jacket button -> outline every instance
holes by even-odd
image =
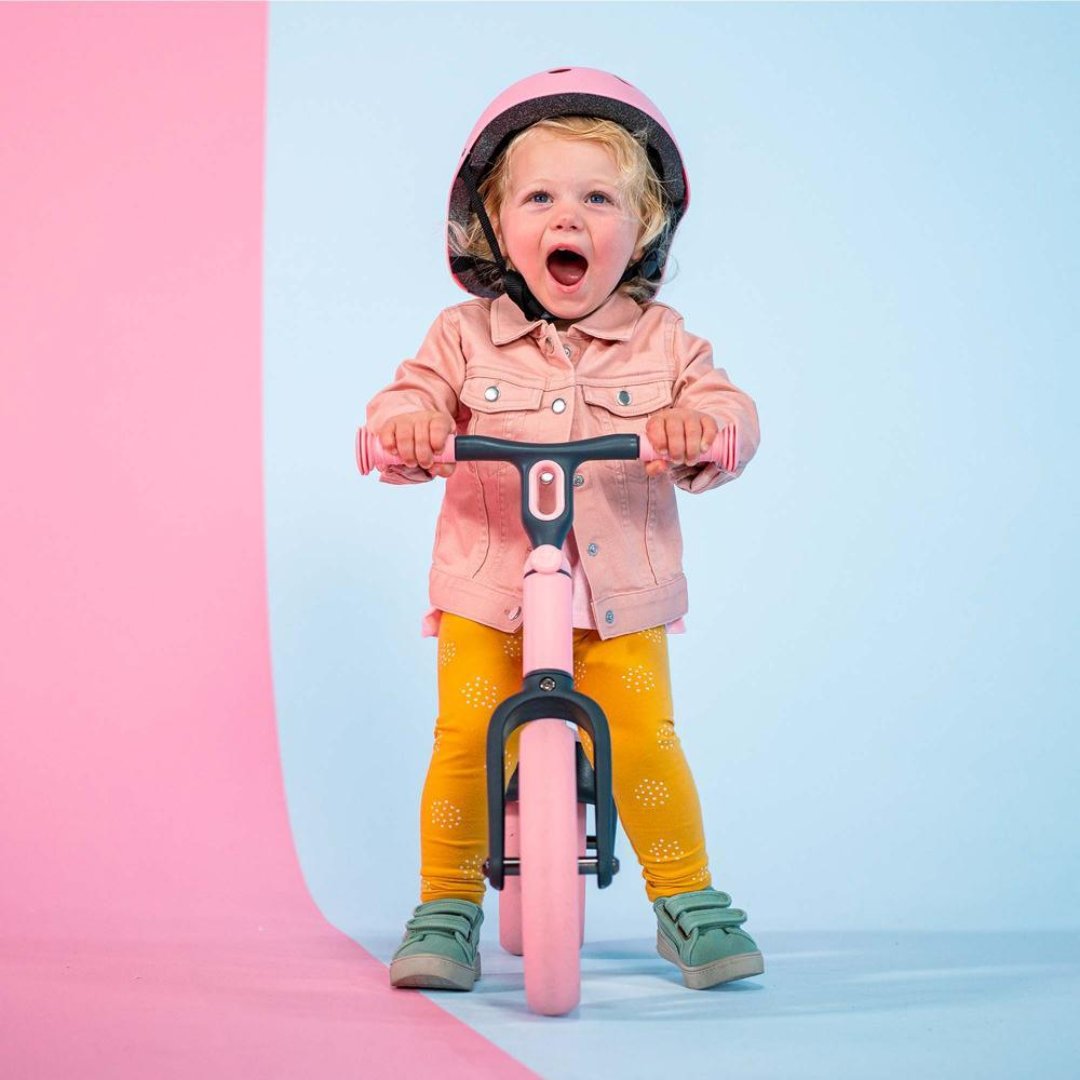
[[[597,555],[599,548],[596,543],[589,543],[587,547],[587,551],[588,555],[593,556]]]
[[[563,350],[564,354],[568,359],[572,357],[572,348],[568,345],[564,345]]]
[[[559,414],[563,413],[567,407],[564,399],[560,398],[556,398],[552,403],[551,408],[554,413]]]
[[[584,485],[585,479],[583,475],[579,473],[575,473],[573,479],[573,486],[580,487]]]
[[[484,396],[487,401],[492,402],[496,401],[500,397],[500,392],[497,386],[490,386],[484,391]]]
[[[615,615],[613,610],[607,610],[604,617],[607,624],[613,624],[615,620]]]
[[[516,621],[521,615],[521,607],[515,607],[505,612],[511,621]]]
[[[630,392],[624,389],[619,391],[617,397],[618,403],[624,406],[631,404],[632,399]]]

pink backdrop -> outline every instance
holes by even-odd
[[[3,467],[0,572],[0,1046],[6,1076],[416,1076],[436,1062],[440,1077],[530,1074],[423,997],[389,991],[384,968],[322,919],[306,892],[290,838],[278,757],[268,656],[263,529],[260,384],[262,175],[266,10],[263,5],[23,5],[0,5],[0,450]]]

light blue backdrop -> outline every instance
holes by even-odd
[[[463,299],[443,266],[443,211],[450,175],[470,126],[497,91],[526,73],[566,63],[613,69],[654,97],[677,131],[690,171],[694,202],[675,246],[677,273],[662,293],[761,407],[763,448],[742,479],[717,493],[682,500],[692,601],[689,635],[672,642],[678,721],[700,785],[718,883],[752,913],[751,929],[1076,927],[1080,871],[1077,822],[1078,394],[1080,11],[1064,6],[275,5],[271,17],[266,278],[266,450],[273,663],[289,803],[307,881],[330,920],[360,938],[397,931],[416,898],[417,806],[434,716],[434,645],[417,637],[440,486],[395,490],[357,476],[351,441],[368,399],[414,349],[439,308]],[[633,865],[589,909],[608,935],[650,935],[652,921]]]

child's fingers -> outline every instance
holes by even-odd
[[[713,417],[707,414],[703,414],[702,425],[701,450],[702,454],[706,453],[711,447],[716,438],[719,429],[718,425]]]
[[[437,412],[431,414],[428,430],[429,443],[432,453],[432,460],[430,464],[424,466],[433,476],[448,477],[453,473],[455,466],[452,462],[434,463],[434,456],[442,452],[446,446],[447,439],[453,429],[453,419],[446,414]]]
[[[675,463],[683,463],[685,459],[686,447],[684,433],[684,420],[680,416],[669,414],[665,423],[668,452],[668,458]]]
[[[450,417],[442,413],[436,413],[433,417],[430,424],[430,444],[435,453],[439,453],[444,449],[447,438],[451,432],[453,425]]]
[[[417,415],[415,447],[419,465],[430,472],[434,462],[434,457],[444,449],[452,427],[451,418],[442,413],[435,412]]]
[[[683,433],[685,444],[685,460],[688,465],[697,465],[700,455],[703,435],[702,414],[695,413],[687,417],[684,423]]]
[[[646,433],[655,450],[666,460],[676,464],[696,465],[715,440],[718,430],[715,420],[707,414],[696,410],[672,409],[653,416],[646,424]],[[650,476],[662,470],[647,470]]]
[[[414,424],[408,419],[402,419],[396,426],[396,453],[407,466],[415,466],[417,462],[415,451]]]
[[[667,440],[663,414],[657,414],[648,420],[646,426],[646,435],[655,451],[660,454],[667,453]]]
[[[419,466],[429,470],[434,463],[434,456],[445,448],[447,437],[453,429],[453,419],[444,413],[424,411],[401,415],[387,422],[378,434],[383,449],[399,458],[406,465],[412,467]]]
[[[432,416],[428,414],[418,414],[414,421],[413,433],[414,437],[414,451],[416,458],[415,464],[426,470],[430,469],[434,461],[434,454],[431,443],[431,434]]]
[[[645,467],[645,471],[648,476],[655,476],[660,474],[667,470],[668,466],[666,461],[658,459],[646,463]]]

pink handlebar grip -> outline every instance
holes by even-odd
[[[362,475],[367,475],[374,469],[383,469],[388,466],[402,464],[401,458],[385,450],[375,433],[364,427],[358,429],[356,441],[356,458],[358,469]],[[454,435],[450,434],[443,450],[433,458],[438,463],[451,463],[455,461],[454,450]]]
[[[698,463],[714,463],[727,472],[735,472],[737,465],[737,452],[736,429],[732,424],[720,429],[706,452],[698,456]],[[646,435],[642,434],[640,438],[640,449],[639,460],[646,462],[664,459],[654,448]]]

